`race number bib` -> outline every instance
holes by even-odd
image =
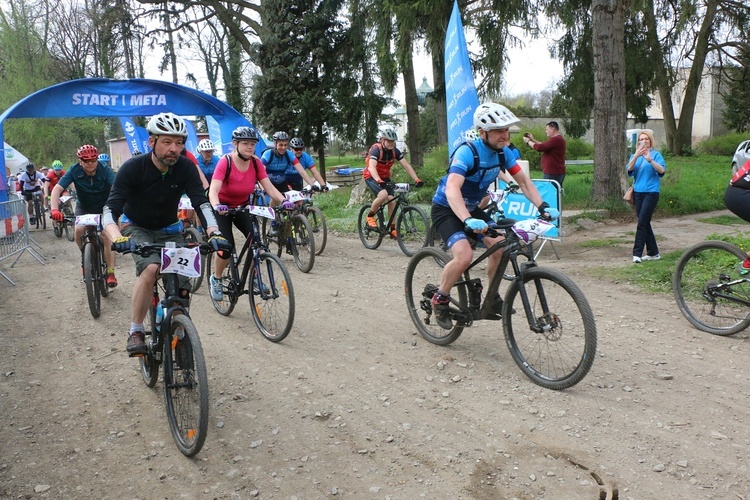
[[[76,216],[75,223],[76,226],[99,226],[101,214],[83,214],[85,215]]]
[[[190,199],[187,195],[183,195],[180,199],[178,204],[178,208],[179,210],[183,210],[184,209],[189,210],[193,209],[192,203]]]
[[[162,248],[161,272],[177,274],[192,278],[196,278],[200,277],[202,272],[200,254],[199,248]]]
[[[275,219],[275,213],[273,209],[269,207],[265,206],[257,206],[251,205],[247,207],[249,213],[258,216],[263,217],[269,219]]]
[[[294,203],[298,202],[303,201],[306,199],[302,192],[293,190],[289,190],[291,191],[286,192],[285,195],[288,201],[294,202]]]

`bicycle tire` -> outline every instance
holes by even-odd
[[[38,199],[35,195],[34,200],[33,207],[35,218],[35,228],[38,230],[41,224],[41,209],[40,205],[41,205]]]
[[[258,267],[253,266],[248,283],[248,291],[251,313],[258,329],[265,338],[275,343],[284,340],[290,332],[294,322],[295,312],[295,303],[294,290],[290,274],[280,258],[268,252],[263,252],[258,255]],[[257,268],[260,270],[260,279],[256,280],[254,276]]]
[[[431,233],[430,221],[425,212],[419,206],[410,205],[403,208],[397,220],[396,231],[397,229],[397,242],[403,253],[410,257],[414,255],[419,249],[428,246],[429,240]]]
[[[367,223],[366,219],[371,207],[368,205],[361,207],[358,217],[358,231],[360,239],[366,249],[374,250],[378,248],[384,239],[384,233],[378,229],[370,228]],[[380,227],[382,226],[382,211],[378,211],[375,215]]]
[[[151,304],[144,320],[144,325],[145,343],[148,349],[147,353],[138,357],[141,376],[144,382],[148,387],[153,388],[158,380],[159,370],[159,363],[156,357],[154,342],[155,331],[156,327],[155,318],[155,305]]]
[[[97,236],[97,240],[96,259],[98,263],[97,282],[102,297],[108,297],[109,293],[109,289],[106,280],[107,273],[108,269],[104,253],[104,249],[103,242],[99,236]]]
[[[410,260],[406,270],[405,283],[405,295],[407,308],[412,321],[423,338],[436,345],[449,345],[459,338],[465,326],[459,322],[455,321],[452,329],[445,330],[432,321],[432,311],[430,300],[438,288],[445,264],[452,259],[450,255],[435,247],[428,247],[418,250]],[[466,287],[458,284],[454,289],[455,294],[453,298],[464,310],[467,306],[467,298]],[[453,313],[460,311],[454,303],[451,308]]]
[[[523,279],[533,317],[545,331],[538,333],[529,328],[529,320],[522,312],[524,308],[520,301],[516,306],[518,312],[512,313],[514,302],[520,290],[520,283],[516,280],[508,287],[502,312],[504,332],[506,343],[515,362],[522,372],[536,384],[549,389],[560,390],[574,386],[584,378],[592,367],[597,347],[597,333],[594,315],[584,294],[574,282],[562,273],[554,269],[533,267],[524,270]],[[548,313],[543,312],[543,301],[547,305]]]
[[[83,250],[84,278],[88,303],[91,314],[94,318],[98,318],[100,314],[100,292],[96,278],[96,264],[94,260],[94,256],[95,250],[90,242],[85,242]]]
[[[676,302],[681,312],[694,327],[702,331],[720,336],[732,335],[746,329],[750,324],[749,307],[737,301],[742,299],[750,303],[750,281],[744,280],[737,267],[747,256],[746,252],[731,243],[711,240],[702,242],[688,249],[679,259],[674,273],[672,286]],[[738,299],[733,300],[716,295],[723,290],[727,295]]]
[[[201,286],[205,272],[206,266],[206,256],[200,253],[201,271],[201,275],[196,278],[189,278],[189,282],[191,286],[191,292],[195,293]],[[186,243],[199,243],[203,241],[203,237],[200,231],[194,227],[185,228],[183,235]]]
[[[283,222],[280,221],[276,236],[269,236],[268,232],[271,226],[271,219],[263,218],[261,225],[261,236],[263,244],[273,253],[280,257],[284,248],[284,246],[281,241],[283,233]]]
[[[221,279],[223,292],[222,300],[215,300],[209,290],[209,296],[212,303],[217,312],[224,316],[229,316],[232,312],[238,300],[238,286],[232,278],[231,266],[234,266],[231,257],[222,274]],[[214,255],[208,259],[207,258],[205,275],[208,282],[207,286],[211,286],[210,281],[210,277],[213,273],[213,265]]]
[[[57,238],[61,238],[62,236],[62,223],[57,222],[53,222],[53,233]]]
[[[71,224],[67,222],[66,221],[63,225],[65,234],[68,241],[73,242],[75,238],[75,233],[74,229],[71,229]]]
[[[207,371],[202,347],[196,327],[188,316],[183,314],[177,314],[171,317],[171,329],[164,345],[164,392],[167,418],[174,441],[182,454],[188,457],[195,456],[201,449],[207,437],[209,413],[209,400]],[[182,339],[177,340],[177,331],[181,328],[185,331]]]
[[[320,255],[323,251],[327,243],[327,226],[324,214],[318,207],[312,206],[307,208],[305,214],[311,225],[315,240],[315,251],[316,255]]]
[[[315,242],[311,225],[308,219],[303,214],[295,214],[291,219],[292,229],[291,237],[292,251],[296,266],[304,273],[309,273],[313,268],[315,261]]]

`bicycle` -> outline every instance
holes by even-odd
[[[391,227],[395,221],[396,239],[400,248],[407,256],[411,257],[421,248],[427,246],[430,242],[431,231],[429,218],[420,207],[410,204],[407,195],[410,189],[410,183],[398,183],[393,185],[395,194],[375,212],[375,217],[378,223],[378,227],[371,227],[367,222],[367,216],[371,208],[371,204],[361,207],[358,218],[358,231],[360,239],[366,248],[373,250],[378,248],[386,235],[391,235]],[[395,199],[395,204],[387,221],[385,219],[385,211],[388,204]]]
[[[101,237],[100,214],[88,214],[75,217],[75,226],[84,226],[84,233],[82,237],[82,260],[88,304],[92,317],[96,318],[100,317],[101,296],[107,297],[110,293],[106,283],[107,265],[104,253],[105,249]]]
[[[189,298],[180,298],[179,293],[179,275],[191,277],[200,270],[200,256],[212,251],[209,243],[139,243],[133,242],[131,248],[123,253],[135,253],[146,257],[155,252],[161,252],[162,258],[160,277],[154,285],[151,303],[144,322],[145,341],[147,348],[146,354],[134,354],[130,357],[138,357],[142,379],[148,387],[153,388],[158,380],[159,366],[163,365],[164,396],[168,422],[172,436],[180,452],[187,457],[192,457],[200,451],[207,437],[209,413],[209,401],[207,371],[203,350],[196,328],[189,315]]]
[[[42,197],[44,196],[42,191],[35,191],[32,195],[33,210],[35,222],[34,222],[36,229],[39,229],[41,225],[43,229],[46,229],[46,215],[45,210],[43,204]]]
[[[63,221],[52,221],[53,227],[53,232],[56,237],[61,238],[64,232],[66,238],[70,241],[74,241],[74,231],[69,228],[75,225],[75,217],[72,205],[73,196],[67,195],[60,197],[60,210],[63,215]]]
[[[315,251],[316,255],[322,254],[327,242],[327,226],[324,214],[321,209],[313,205],[312,198],[315,191],[306,188],[301,191],[305,199],[302,202],[302,212],[310,222],[315,241]]]
[[[747,257],[747,253],[735,245],[724,241],[711,240],[699,243],[685,251],[677,263],[672,282],[673,291],[678,307],[687,320],[697,329],[716,335],[725,336],[732,335],[750,327],[750,275],[744,274],[738,267]]]
[[[199,228],[194,226],[192,222],[194,214],[191,201],[187,196],[183,195],[180,200],[178,207],[179,214],[186,215],[193,215],[193,217],[179,217],[183,224],[183,237],[186,243],[192,243],[197,244],[206,241],[205,235]],[[199,276],[194,278],[189,278],[191,286],[191,292],[194,293],[199,289],[203,281],[203,273]],[[201,253],[201,269],[206,270],[206,256]]]
[[[420,250],[411,258],[406,272],[405,287],[406,301],[410,316],[422,336],[435,345],[447,345],[457,340],[465,328],[480,320],[502,320],[505,341],[513,359],[523,373],[535,383],[543,387],[556,390],[566,389],[580,382],[590,370],[596,353],[597,333],[594,315],[584,294],[574,282],[558,270],[538,266],[534,258],[533,241],[554,226],[546,221],[532,219],[517,222],[512,219],[502,219],[496,227],[488,231],[488,236],[506,236],[474,259],[454,288],[454,295],[451,299],[449,314],[454,323],[451,330],[445,330],[433,323],[431,299],[437,291],[443,268],[452,257],[437,247],[427,247]],[[484,302],[482,298],[483,287],[481,278],[471,278],[471,270],[499,250],[503,252],[498,268],[489,284]],[[493,312],[494,299],[503,280],[510,282],[505,295],[500,315]],[[514,305],[520,295],[522,315],[515,312]]]
[[[283,251],[293,256],[297,266],[303,273],[309,273],[314,266],[316,251],[316,247],[313,230],[309,220],[302,212],[301,206],[295,205],[295,208],[285,209],[278,206],[274,208],[277,223],[276,234],[272,235],[267,234],[272,222],[265,217],[262,222],[262,229],[263,241],[272,252],[281,257]],[[299,201],[303,200],[301,196],[295,191],[299,197]],[[287,196],[295,197],[286,192]],[[289,201],[295,201],[291,197]]]
[[[251,313],[256,326],[264,337],[273,342],[280,342],[288,335],[294,322],[295,308],[294,290],[289,272],[279,257],[269,252],[267,246],[261,239],[261,225],[257,217],[272,221],[275,217],[274,210],[269,207],[251,205],[230,210],[229,213],[250,212],[252,221],[252,228],[238,256],[235,245],[230,253],[229,261],[221,277],[223,295],[220,301],[210,298],[217,312],[228,317],[233,310],[240,296],[247,294],[249,299]],[[209,258],[205,276],[212,276],[213,261]],[[240,264],[243,268],[240,274]]]

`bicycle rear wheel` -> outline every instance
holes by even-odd
[[[584,294],[573,281],[557,270],[537,267],[524,270],[523,279],[533,319],[542,331],[536,332],[530,329],[527,317],[521,313],[524,309],[520,299],[516,306],[519,312],[511,313],[520,288],[519,282],[514,281],[506,293],[502,314],[506,343],[514,360],[523,373],[535,383],[548,389],[559,390],[573,386],[582,380],[590,370],[596,353],[597,337],[595,318]]]
[[[370,205],[361,207],[358,218],[358,231],[360,239],[365,247],[372,250],[377,249],[382,242],[384,235],[378,228],[371,228],[367,223],[367,215],[370,210]],[[383,217],[382,211],[378,211],[375,216],[380,227],[383,223],[382,219]]]
[[[209,291],[209,296],[213,305],[220,315],[229,316],[232,312],[238,300],[239,292],[237,285],[232,278],[232,266],[234,265],[231,258],[230,258],[221,276],[221,282],[223,293],[221,300],[215,300]],[[210,278],[213,272],[215,254],[206,260],[206,266],[205,275],[208,281],[208,286],[211,286],[210,282]]]
[[[315,241],[313,235],[313,231],[309,221],[304,215],[297,214],[292,217],[292,250],[296,265],[303,273],[308,273],[312,270],[315,260]]]
[[[686,251],[678,261],[673,278],[673,290],[678,307],[687,320],[697,329],[716,335],[725,336],[734,334],[746,329],[750,324],[750,280],[741,275],[738,266],[748,255],[735,245],[721,241],[705,241],[694,246]]]
[[[261,236],[263,244],[268,247],[271,252],[279,256],[281,256],[284,246],[282,243],[283,227],[283,223],[279,222],[277,229],[277,234],[273,236],[268,235],[268,231],[270,231],[272,223],[271,219],[263,218],[261,225]]]
[[[268,252],[261,252],[258,257],[258,265],[253,267],[248,285],[248,293],[251,312],[256,325],[265,338],[273,342],[280,342],[288,335],[293,325],[295,313],[295,306],[294,291],[290,275],[280,258]],[[259,276],[255,275],[259,271]]]
[[[327,230],[326,221],[323,212],[318,207],[312,206],[307,208],[305,214],[311,225],[315,240],[315,254],[320,255],[323,251],[327,242]]]
[[[97,265],[98,259],[96,256],[96,248],[89,242],[85,242],[83,250],[84,278],[89,308],[91,313],[94,318],[98,318],[100,314],[100,289],[97,280]]]
[[[397,240],[400,248],[406,255],[411,257],[421,248],[427,246],[431,231],[430,222],[426,214],[420,207],[411,205],[404,207],[397,221]]]
[[[197,330],[189,317],[183,314],[177,314],[171,318],[171,329],[164,345],[164,391],[167,417],[172,435],[177,446],[181,453],[188,457],[194,456],[201,450],[207,435],[209,412],[209,400],[207,374],[204,356]],[[180,339],[178,333],[181,329],[185,334]]]
[[[454,320],[453,328],[449,330],[441,328],[434,319],[431,302],[432,297],[437,291],[444,266],[452,257],[439,249],[432,247],[427,247],[417,251],[410,261],[407,267],[405,281],[405,295],[407,307],[412,320],[421,335],[431,343],[439,345],[448,345],[459,338],[464,328],[464,324]],[[467,298],[466,287],[458,284],[454,289],[454,299],[464,310],[467,306]],[[452,304],[451,311],[455,313],[460,311],[456,304]]]
[[[183,235],[186,243],[193,243],[197,244],[203,242],[203,237],[200,231],[194,227],[185,228]],[[206,267],[206,256],[201,253],[201,276],[194,278],[190,278],[189,280],[191,287],[191,292],[194,293],[199,289],[202,283]]]
[[[140,370],[144,383],[149,387],[154,387],[158,379],[159,366],[154,349],[154,336],[156,335],[155,310],[155,306],[152,302],[150,306],[144,321],[145,342],[148,348],[147,354],[139,356],[139,362]]]

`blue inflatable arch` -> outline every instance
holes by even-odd
[[[231,133],[237,126],[253,126],[246,118],[226,103],[204,92],[169,82],[146,79],[117,80],[96,78],[68,81],[40,90],[15,103],[0,116],[0,139],[4,139],[3,123],[8,118],[44,118],[117,117],[149,116],[163,112],[170,112],[183,116],[208,116],[220,127],[221,152],[227,152],[231,147]],[[8,200],[5,156],[0,154],[0,201]],[[266,146],[259,143],[259,148]]]

